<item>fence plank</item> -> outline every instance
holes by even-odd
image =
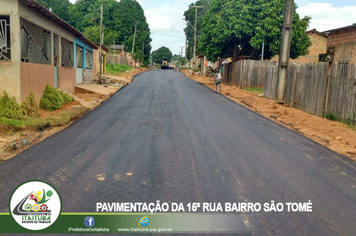
[[[329,96],[328,105],[326,113],[333,116],[337,119],[355,124],[356,114],[356,66],[354,63],[353,65],[340,63],[333,63],[332,68],[332,75],[330,79],[330,89]]]
[[[266,67],[265,79],[264,88],[264,96],[271,99],[276,99],[277,87],[277,78],[278,66],[274,65],[271,65]]]

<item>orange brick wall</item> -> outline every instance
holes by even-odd
[[[309,54],[304,56],[301,56],[295,59],[290,59],[290,62],[305,63],[310,63],[319,62],[319,54],[323,54],[326,53],[327,49],[327,45],[328,39],[316,33],[310,32],[308,35],[310,39],[312,44],[309,48]],[[277,55],[270,60],[273,61],[277,61],[278,63],[279,56]]]
[[[318,62],[319,58],[319,54],[323,54],[326,53],[327,49],[327,45],[328,39],[316,33],[309,33],[308,35],[311,40],[312,46],[310,46],[309,51],[309,55],[317,56],[317,61],[315,62]]]
[[[21,101],[24,101],[32,90],[38,103],[42,96],[46,86],[48,84],[53,87],[54,85],[54,68],[52,65],[48,65],[28,63],[23,63],[23,61],[20,65],[21,77]]]
[[[59,67],[59,72],[58,87],[63,90],[71,92],[74,92],[75,90],[75,68],[61,67]]]
[[[330,47],[340,45],[342,44],[356,42],[356,28],[350,28],[350,29],[334,32],[330,32],[328,40],[328,47]]]

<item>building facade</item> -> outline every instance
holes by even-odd
[[[329,55],[330,60],[334,62],[338,62],[354,64],[356,63],[356,24],[353,25],[327,31],[324,33],[328,34],[328,38],[326,54]]]
[[[31,91],[34,92],[37,101],[39,101],[47,84],[51,86],[72,92],[75,90],[76,78],[76,67],[77,45],[82,47],[92,52],[96,46],[74,28],[34,0],[0,0],[1,5],[0,12],[0,93],[6,91],[10,96],[14,96],[18,102],[24,101]],[[82,50],[83,60],[86,50]]]

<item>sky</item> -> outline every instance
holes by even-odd
[[[185,35],[183,30],[185,26],[185,22],[183,19],[183,15],[190,4],[196,2],[193,0],[171,0],[167,1],[159,0],[137,0],[141,5],[144,10],[151,32],[152,44],[152,51],[156,50],[162,46],[170,48],[173,54],[180,54],[181,49],[184,45]],[[295,0],[295,3],[299,6],[297,11],[302,18],[307,15],[312,17],[309,29],[313,29],[315,28],[319,31],[324,31],[349,25],[356,23],[356,0]],[[71,2],[75,2],[75,0],[70,0]]]

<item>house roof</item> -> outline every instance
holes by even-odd
[[[110,48],[111,50],[115,50],[113,49],[118,50],[123,50],[127,47],[124,45],[111,45]]]
[[[315,28],[313,29],[305,32],[308,34],[309,33],[314,33],[326,38],[328,37],[326,33],[325,32],[321,32],[317,31]]]
[[[104,45],[102,45],[102,47],[105,51],[109,51],[109,49]],[[100,44],[98,43],[93,43],[97,46],[98,50],[100,48]]]
[[[328,34],[332,32],[336,32],[350,29],[355,28],[356,28],[356,23],[354,23],[351,25],[343,27],[330,30],[326,31],[325,31],[322,33]]]
[[[84,42],[91,47],[97,50],[97,46],[92,42],[88,39],[81,33],[68,23],[53,13],[45,7],[35,0],[18,0],[22,3],[28,6],[28,7],[41,14],[45,17],[59,25],[63,28],[75,35],[77,38]]]

